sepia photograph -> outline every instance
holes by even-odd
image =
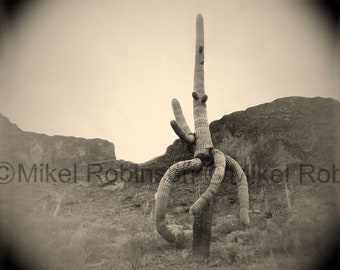
[[[334,0],[98,0],[0,0],[0,270],[151,270],[162,269],[299,270],[340,270],[340,0]]]

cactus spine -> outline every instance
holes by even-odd
[[[162,237],[170,242],[175,242],[180,241],[168,228],[166,224],[166,212],[173,185],[179,178],[181,174],[190,171],[195,172],[195,179],[197,200],[191,207],[189,212],[195,216],[193,228],[193,252],[206,257],[209,256],[210,241],[211,235],[212,202],[224,178],[226,167],[231,168],[237,180],[240,208],[239,213],[241,223],[249,225],[249,204],[248,185],[246,177],[241,167],[236,161],[213,146],[207,116],[207,107],[206,103],[208,98],[205,93],[204,84],[204,40],[203,17],[199,13],[196,18],[196,37],[194,78],[193,105],[195,133],[192,133],[184,117],[179,101],[176,99],[172,99],[172,107],[176,120],[171,121],[171,126],[180,139],[193,146],[194,152],[193,159],[176,163],[169,168],[164,175],[159,183],[158,190],[155,196],[156,202],[155,206],[156,226],[157,230]],[[210,167],[214,167],[214,171],[211,179],[207,179]]]

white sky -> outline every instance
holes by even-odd
[[[6,41],[0,55],[0,112],[24,130],[48,134],[107,139],[115,144],[117,158],[140,162],[146,161],[165,152],[166,147],[177,138],[168,123],[172,120],[171,99],[175,97],[180,100],[187,120],[193,130],[192,104],[195,28],[196,13],[202,13],[205,25],[205,66],[206,92],[208,96],[208,116],[210,121],[216,120],[231,112],[241,110],[282,97],[295,95],[311,97],[318,96],[340,98],[335,90],[339,80],[335,80],[336,69],[335,64],[334,42],[323,20],[307,5],[298,5],[293,0],[249,1],[240,0],[226,1],[173,0],[165,1],[154,0],[116,1],[108,0],[80,1],[55,1],[35,6],[23,16],[17,27],[7,33]]]

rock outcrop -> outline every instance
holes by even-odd
[[[210,124],[210,128],[214,145],[219,149],[228,154],[239,162],[242,167],[246,169],[248,174],[259,169],[263,170],[267,169],[280,168],[290,165],[294,171],[294,165],[310,164],[318,168],[324,168],[331,169],[336,157],[336,152],[340,145],[340,102],[330,98],[323,98],[288,97],[275,100],[269,103],[263,104],[223,116],[220,120],[214,121]],[[165,154],[145,163],[145,167],[155,167],[168,166],[174,162],[190,158],[190,151],[181,140],[177,140],[168,147]]]

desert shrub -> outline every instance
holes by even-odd
[[[229,234],[234,231],[239,230],[241,226],[240,222],[238,218],[234,217],[226,218],[228,217],[222,217],[217,220],[215,225],[212,230],[213,230],[213,235],[217,238],[223,237]]]
[[[148,233],[142,232],[137,232],[129,237],[125,243],[120,247],[119,257],[121,258],[121,263],[123,268],[132,269],[139,269],[153,263],[151,259],[151,255],[155,253],[156,251],[164,246],[164,240],[154,237]]]
[[[257,230],[250,229],[242,231],[236,230],[230,233],[217,241],[212,247],[212,251],[213,255],[219,258],[227,264],[233,264],[248,263],[257,260],[260,254],[263,253],[262,248],[260,245],[261,239],[261,233]]]
[[[145,254],[150,246],[149,239],[148,235],[145,233],[137,233],[129,238],[129,240],[124,244],[123,245],[121,249],[124,260],[129,263],[132,268],[133,269],[137,269],[141,268],[142,264],[143,255]]]

